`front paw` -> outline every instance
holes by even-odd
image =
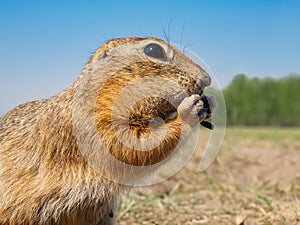
[[[204,96],[200,97],[199,95],[192,95],[192,96],[185,98],[181,103],[178,108],[178,113],[183,121],[186,122],[192,126],[194,126],[211,117],[213,111],[216,107],[216,100],[214,96]]]

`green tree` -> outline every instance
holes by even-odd
[[[270,78],[261,79],[257,78],[248,79],[245,74],[240,74],[235,76],[231,83],[223,90],[227,111],[227,121],[229,125],[245,125],[276,126],[300,126],[300,103],[299,99],[300,87],[300,75],[291,75],[277,80]]]

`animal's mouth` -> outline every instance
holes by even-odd
[[[203,90],[201,89],[197,94],[201,96],[203,95]]]
[[[181,91],[176,92],[176,93],[171,95],[168,100],[177,110],[180,103],[187,97],[191,97],[189,96],[196,95],[203,96],[204,92],[204,89],[202,88],[198,88],[197,90],[185,91],[179,90]]]
[[[202,113],[204,112],[208,115],[207,116],[202,122],[199,123],[203,126],[211,130],[215,128],[214,127],[213,124],[208,121],[207,121],[212,115],[212,111],[211,109],[209,100],[207,96],[205,95],[204,94],[204,88],[200,88],[196,91],[192,92],[179,92],[172,96],[173,101],[172,104],[174,107],[172,111],[168,111],[165,116],[164,121],[172,120],[178,116],[178,107],[183,100],[187,97],[189,97],[195,94],[196,94],[202,97],[200,98],[203,103],[203,109],[198,113]]]
[[[196,94],[199,94],[197,95],[202,96],[204,92],[205,91],[201,88]],[[191,96],[191,95],[190,94],[190,96]]]

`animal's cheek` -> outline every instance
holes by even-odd
[[[179,76],[177,81],[181,88],[190,95],[195,94],[202,95],[203,91],[203,89],[201,85],[201,81],[200,78],[195,78],[191,76],[187,75],[186,75]]]

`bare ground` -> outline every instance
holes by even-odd
[[[145,188],[137,188],[123,198],[120,204],[118,221],[120,225],[135,224],[237,224],[290,225],[300,225],[300,129],[274,128],[228,128],[220,153],[212,165],[205,172],[199,173],[198,166],[203,152],[198,149],[186,167],[173,177],[165,182]],[[208,137],[209,133],[205,131],[203,135]],[[202,146],[206,144],[201,142]]]

